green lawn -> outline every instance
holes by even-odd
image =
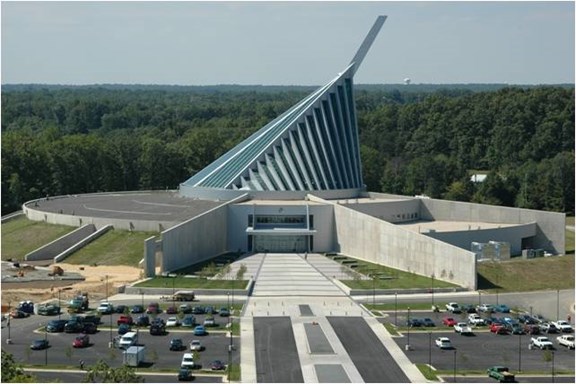
[[[570,255],[546,257],[526,260],[520,259],[514,259],[507,261],[498,263],[488,262],[478,264],[478,288],[482,290],[505,292],[511,292],[530,291],[548,289],[567,289],[574,288],[575,271],[574,254]],[[536,273],[539,278],[534,278]]]
[[[1,225],[1,259],[4,260],[12,259],[17,260],[24,260],[24,256],[28,253],[55,240],[64,235],[76,229],[76,227],[50,224],[29,220],[23,215]]]
[[[174,286],[176,290],[181,289],[245,289],[248,281],[242,280],[211,280],[200,278],[188,278],[181,276],[175,277],[156,277],[139,283],[133,286],[138,287],[165,288],[170,288]]]
[[[143,258],[144,250],[144,240],[152,236],[157,235],[157,233],[138,232],[132,232],[121,230],[110,230],[100,237],[65,259],[65,263],[80,264],[92,264],[96,262],[99,265],[125,265],[137,267],[139,262]]]
[[[391,268],[344,256],[327,256],[344,265],[357,264],[354,270],[366,276],[376,276],[376,279],[366,280],[361,280],[357,278],[341,279],[341,282],[353,289],[365,289],[369,290],[376,289],[391,289],[422,288],[443,288],[458,287],[457,285],[442,281]]]

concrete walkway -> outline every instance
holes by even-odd
[[[298,255],[294,254],[257,254],[238,261],[232,265],[244,262],[255,280],[253,295],[248,298],[241,319],[241,346],[242,382],[257,382],[253,318],[261,316],[290,316],[302,371],[304,382],[322,382],[318,372],[325,376],[325,367],[331,367],[334,381],[351,382],[363,382],[362,377],[327,319],[327,316],[349,316],[362,317],[387,349],[411,382],[425,382],[426,380],[400,349],[386,330],[370,313],[356,303],[332,282],[331,278],[341,278],[342,270],[339,264],[319,254]],[[309,324],[318,325],[321,329],[311,336]],[[331,350],[331,353],[316,353],[315,350]]]

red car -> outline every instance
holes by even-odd
[[[90,340],[88,335],[83,334],[76,337],[73,342],[72,345],[74,348],[81,348],[88,347],[90,343]]]
[[[162,312],[158,303],[150,303],[147,308],[146,313],[149,314],[158,314]]]
[[[133,320],[132,316],[123,314],[124,315],[120,315],[119,319],[117,321],[117,325],[124,324],[131,325],[134,323]]]
[[[453,318],[451,317],[445,317],[442,319],[442,323],[447,326],[452,327],[458,322]]]
[[[507,328],[505,327],[503,323],[501,323],[493,322],[490,326],[490,332],[497,334],[508,334],[509,332]]]

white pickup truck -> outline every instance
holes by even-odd
[[[555,327],[561,332],[569,333],[573,332],[573,329],[570,323],[564,320],[559,320],[551,323],[555,325]]]
[[[566,347],[569,349],[575,349],[575,339],[573,335],[563,335],[556,338],[558,344]]]
[[[462,335],[471,335],[473,332],[470,326],[466,323],[462,322],[459,322],[455,324],[453,328],[456,333],[460,333]]]
[[[461,308],[458,303],[454,302],[451,302],[445,305],[447,311],[454,313],[461,313]]]
[[[538,336],[540,337],[535,337],[531,338],[531,344],[535,347],[539,348],[540,349],[554,349],[554,345],[553,344],[548,338],[543,336]]]
[[[486,325],[486,323],[484,319],[477,314],[473,313],[468,316],[468,320],[469,324],[476,326],[481,325]]]

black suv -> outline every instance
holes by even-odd
[[[63,332],[66,324],[69,320],[50,320],[46,326],[46,331],[49,332]]]

